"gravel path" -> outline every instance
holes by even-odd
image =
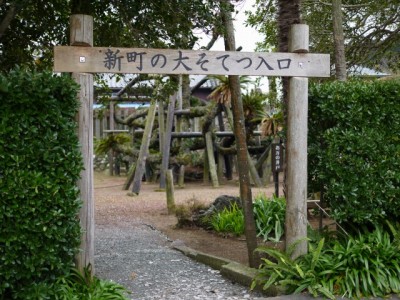
[[[177,251],[170,248],[171,242],[165,235],[148,225],[142,224],[138,221],[134,221],[123,226],[107,226],[101,225],[96,227],[96,251],[95,255],[96,275],[101,278],[112,280],[121,284],[133,293],[129,296],[133,299],[230,299],[263,299],[258,294],[250,293],[248,289],[223,278],[218,271],[214,270],[209,267],[194,261]]]

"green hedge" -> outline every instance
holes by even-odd
[[[80,243],[80,227],[77,215],[80,205],[79,194],[76,185],[82,166],[76,133],[76,125],[74,120],[78,105],[76,98],[77,87],[70,78],[63,76],[55,76],[50,73],[34,73],[22,70],[15,70],[0,76],[0,252],[0,294],[6,299],[13,297],[14,292],[25,286],[47,280],[52,281],[58,276],[68,273]]]
[[[346,83],[338,82],[316,85],[310,87],[309,136],[309,190],[316,192],[322,189],[335,219],[341,222],[355,225],[362,224],[381,223],[385,219],[394,220],[400,218],[400,81],[375,81],[369,82],[351,81]]]

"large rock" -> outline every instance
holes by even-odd
[[[240,198],[238,197],[231,196],[227,195],[222,195],[218,197],[214,200],[214,201],[209,207],[208,209],[199,211],[198,215],[193,216],[193,220],[196,225],[199,226],[203,226],[206,224],[203,224],[202,219],[206,217],[208,217],[216,213],[221,212],[226,208],[230,208],[236,204],[238,208],[242,208],[242,203]]]

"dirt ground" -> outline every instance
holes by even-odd
[[[128,195],[128,191],[121,190],[126,177],[108,176],[103,173],[95,172],[95,216],[96,224],[112,224],[120,226],[125,226],[134,219],[140,222],[156,228],[164,233],[172,240],[182,240],[187,246],[197,250],[236,261],[244,264],[248,264],[248,257],[246,243],[244,237],[226,237],[198,228],[176,228],[177,218],[173,215],[168,215],[166,203],[166,193],[158,191],[159,187],[158,184],[148,184],[143,182],[141,188],[139,195],[134,197]],[[218,188],[214,188],[210,185],[204,185],[201,183],[187,183],[183,189],[175,188],[175,201],[176,205],[183,204],[193,201],[200,203],[209,204],[213,202],[218,196],[223,195],[239,196],[239,186],[237,182],[231,181],[222,185]],[[268,197],[274,193],[274,185],[267,188],[253,188],[252,193],[253,197],[260,193],[265,193]]]

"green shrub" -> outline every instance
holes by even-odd
[[[284,198],[280,198],[275,196],[269,199],[265,195],[259,194],[256,198],[253,205],[257,234],[257,235],[262,237],[266,241],[272,241],[279,242],[282,237],[284,233],[285,220],[286,202]]]
[[[59,276],[68,273],[80,243],[80,227],[77,215],[80,206],[79,193],[76,185],[82,166],[76,133],[76,125],[74,120],[78,105],[76,98],[77,87],[68,76],[54,76],[50,73],[33,73],[22,70],[16,70],[4,75],[0,75],[0,245],[0,292],[6,299],[14,297],[14,292],[22,290],[24,286],[34,285],[47,280],[53,281]]]
[[[400,83],[393,81],[377,81],[371,82],[351,81],[346,83],[340,82],[316,85],[310,89],[309,134],[309,191],[320,191],[322,186],[325,192],[324,197],[331,209],[332,215],[337,221],[354,225],[365,224],[381,223],[388,219],[395,220],[400,217],[400,107]]]
[[[89,269],[85,269],[85,272],[82,276],[77,269],[71,269],[71,272],[67,276],[63,276],[57,279],[54,283],[44,282],[35,283],[29,286],[24,287],[16,293],[17,299],[32,300],[44,300],[48,299],[67,300],[79,300],[83,299],[100,300],[125,300],[129,299],[125,295],[128,293],[124,287],[114,282],[110,281],[102,280],[90,274]]]
[[[256,225],[257,235],[262,237],[266,241],[270,241],[279,242],[284,233],[284,228],[286,204],[285,199],[276,197],[268,198],[265,195],[261,194],[255,198],[253,205],[253,211]],[[230,233],[237,235],[240,235],[244,233],[244,215],[242,210],[235,204],[228,208],[226,208],[221,212],[217,212],[203,220],[203,222],[209,224],[211,229],[217,232]]]
[[[235,202],[231,207],[227,207],[221,212],[217,212],[211,216],[209,221],[212,228],[214,230],[217,232],[228,233],[232,233],[239,236],[244,233],[244,217],[242,209],[238,208],[237,204]]]
[[[290,252],[282,253],[274,249],[260,248],[259,250],[275,260],[263,259],[263,263],[253,284],[260,283],[266,289],[273,284],[278,284],[286,287],[288,293],[299,293],[303,291],[307,291],[315,296],[321,294],[331,299],[335,299],[334,294],[350,298],[373,297],[382,297],[389,294],[400,292],[400,253],[399,232],[400,226],[390,226],[392,234],[378,226],[372,232],[365,230],[345,239],[338,239],[326,245],[324,239],[320,240],[317,245],[309,244],[309,253],[294,260],[290,258]]]

